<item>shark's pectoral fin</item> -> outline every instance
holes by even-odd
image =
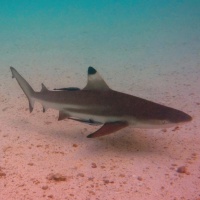
[[[100,129],[93,133],[87,136],[89,138],[93,138],[102,136],[107,135],[109,134],[117,131],[128,126],[128,123],[126,122],[122,122],[118,121],[120,122],[115,122],[105,123]]]
[[[58,121],[66,119],[70,117],[69,115],[62,111],[59,111],[59,114]]]

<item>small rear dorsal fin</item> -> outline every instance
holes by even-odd
[[[94,68],[90,66],[88,69],[88,81],[86,86],[85,86],[84,90],[110,90],[109,86],[106,83],[96,70]]]
[[[41,86],[42,85],[41,93],[42,92],[48,91],[48,90],[44,84],[42,82]]]

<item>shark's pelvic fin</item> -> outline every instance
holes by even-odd
[[[29,102],[29,108],[30,112],[32,112],[34,104],[34,102],[33,98],[32,98],[35,92],[29,84],[17,71],[17,70],[14,69],[16,68],[10,67],[12,74],[12,78],[16,78],[17,81],[27,97]]]
[[[88,80],[87,84],[84,89],[85,90],[110,90],[109,86],[108,86],[104,80],[94,68],[90,66],[88,69]]]
[[[128,126],[128,123],[126,122],[112,122],[108,123],[105,123],[100,129],[93,133],[87,136],[87,138],[93,138],[102,136],[107,135],[109,134],[117,131]]]
[[[70,117],[69,115],[62,111],[59,111],[59,114],[58,121],[66,119]]]

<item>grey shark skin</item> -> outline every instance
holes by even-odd
[[[58,120],[62,120],[67,118],[94,125],[103,124],[101,128],[95,132],[86,137],[93,138],[109,134],[131,125],[137,128],[160,128],[176,126],[177,124],[184,123],[191,121],[192,117],[185,113],[176,109],[155,103],[144,99],[119,92],[110,89],[106,83],[99,74],[93,67],[88,67],[88,81],[86,86],[81,90],[68,88],[63,88],[52,91],[48,90],[42,83],[42,90],[39,92],[35,92],[25,79],[12,67],[10,67],[12,73],[12,77],[15,78],[26,95],[28,99],[30,112],[32,112],[35,100],[41,103],[43,107],[43,113],[49,108],[59,110],[59,116]]]

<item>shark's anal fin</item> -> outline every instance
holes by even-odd
[[[109,123],[105,123],[100,129],[93,133],[87,136],[87,138],[93,138],[102,136],[107,135],[109,134],[117,131],[128,126],[128,123],[126,122],[113,122]]]
[[[69,115],[62,111],[59,111],[59,114],[58,121],[66,119],[70,117]]]

